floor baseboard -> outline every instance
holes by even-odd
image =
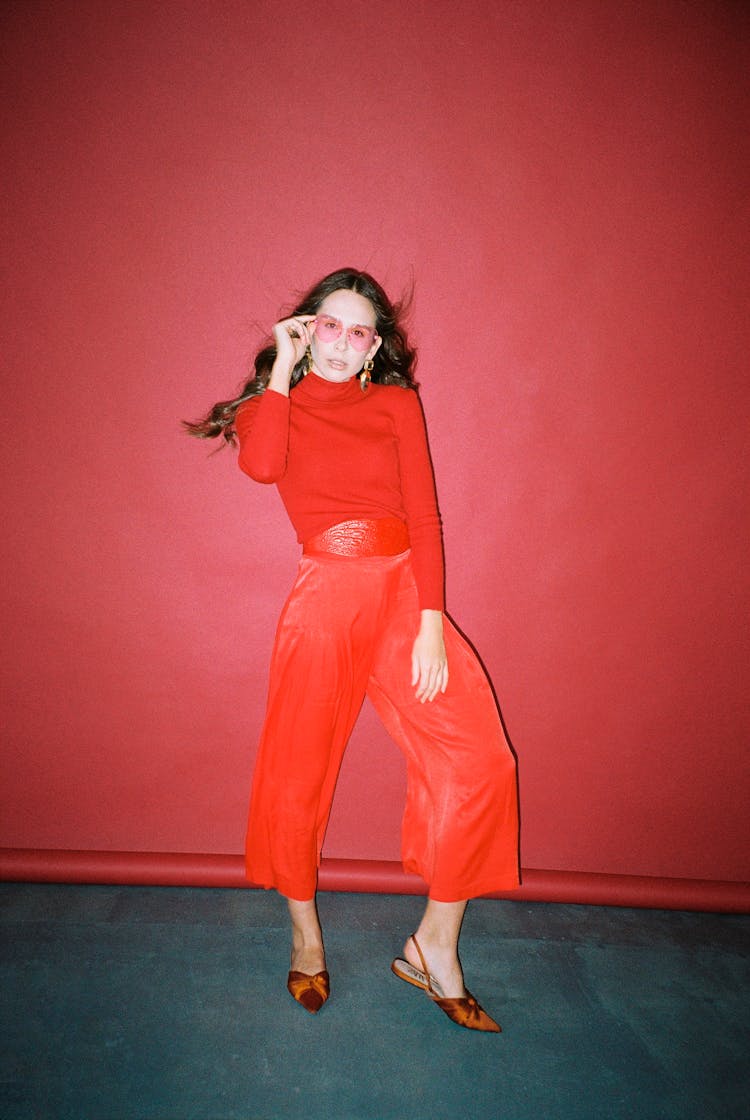
[[[236,855],[0,848],[0,879],[7,881],[247,888],[254,886],[245,879],[243,856]],[[524,869],[519,890],[489,896],[531,902],[556,902],[663,909],[750,913],[750,883],[609,874],[575,871]],[[404,872],[400,863],[388,861],[335,859],[322,860],[319,879],[320,890],[425,895],[427,887],[419,877]]]

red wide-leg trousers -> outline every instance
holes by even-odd
[[[365,695],[369,696],[390,735],[404,753],[407,765],[407,795],[402,827],[402,865],[426,880],[432,900],[451,902],[518,887],[518,810],[515,760],[507,742],[489,683],[473,651],[446,617],[444,629],[450,680],[446,691],[431,702],[418,703],[411,682],[411,649],[420,625],[418,598],[408,552],[385,557],[302,556],[296,582],[281,614],[272,658],[268,703],[253,780],[246,848],[246,872],[250,881],[300,901],[315,895],[321,851],[342,756]]]

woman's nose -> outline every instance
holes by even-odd
[[[335,345],[335,349],[340,350],[346,350],[348,347],[348,333],[346,329],[342,329],[340,337],[336,340]]]

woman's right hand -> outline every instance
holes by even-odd
[[[273,334],[277,351],[269,383],[269,387],[288,391],[292,372],[303,356],[310,343],[310,332],[309,325],[316,317],[312,315],[301,315],[279,321],[273,328]]]

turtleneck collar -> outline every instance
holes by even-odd
[[[298,384],[293,391],[301,398],[322,403],[330,402],[335,403],[351,401],[363,396],[358,377],[355,376],[343,382],[333,382],[322,377],[314,371],[310,371]]]

